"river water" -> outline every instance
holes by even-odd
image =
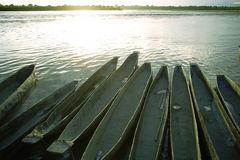
[[[48,11],[46,12],[0,12],[0,82],[21,67],[25,65],[35,63],[36,65],[37,84],[26,103],[28,106],[61,86],[74,79],[81,79],[82,83],[102,65],[114,56],[120,56],[118,66],[122,63],[127,56],[134,51],[140,51],[139,64],[151,62],[154,75],[162,65],[168,65],[171,72],[174,66],[180,64],[184,66],[187,72],[190,63],[198,63],[206,74],[212,83],[215,84],[215,74],[225,74],[240,84],[240,54],[238,50],[238,45],[240,45],[240,13],[222,13],[180,12],[138,11]]]

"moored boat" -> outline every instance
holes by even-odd
[[[72,82],[67,84],[54,92],[34,105],[29,109],[8,123],[7,123],[0,128],[0,152],[5,149],[12,145],[14,145],[25,135],[37,124],[46,118],[52,110],[56,104],[63,100],[65,97],[73,92],[78,82],[79,81],[74,81]]]
[[[225,115],[226,118],[229,122],[234,124],[234,128],[232,125],[233,128],[231,128],[233,132],[239,141],[240,141],[240,99],[240,90],[239,86],[228,77],[223,75],[217,75],[217,82],[218,86],[217,88],[217,92],[222,103],[224,107]],[[237,129],[237,133],[236,131]]]
[[[199,146],[198,133],[194,110],[192,101],[189,87],[183,68],[180,66],[176,66],[174,70],[172,82],[172,86],[170,102],[170,135],[171,151],[172,159],[201,159],[200,147]]]
[[[111,159],[114,154],[116,153],[123,143],[129,132],[136,123],[138,119],[145,96],[151,82],[152,76],[151,67],[149,63],[145,63],[140,67],[130,79],[128,83],[124,87],[114,101],[112,105],[97,128],[86,149],[83,155],[82,159],[84,160],[89,159],[87,160],[98,159]]]
[[[36,79],[35,76],[35,65],[29,65],[22,68],[12,75],[0,83],[0,123],[2,126],[3,122],[2,123],[3,119],[8,115],[10,111],[16,107],[27,95],[30,90],[35,84]]]
[[[116,67],[118,59],[119,58],[115,57],[112,59],[95,72],[94,74],[72,93],[72,94],[65,98],[65,100],[58,104],[46,120],[35,127],[33,131],[22,140],[23,143],[34,144],[34,143],[38,143],[39,141],[51,136],[58,132],[66,126],[66,125],[73,117],[79,110],[88,98],[91,96],[98,86],[100,86],[102,82],[110,76],[112,72],[116,70]]]
[[[53,142],[53,144],[48,147],[47,151],[53,153],[59,154],[63,154],[71,149],[74,143],[82,138],[96,128],[99,123],[107,111],[113,100],[118,93],[120,89],[124,86],[129,78],[134,72],[137,67],[138,59],[138,54],[139,53],[135,52],[129,56],[125,61],[120,68],[115,71],[103,84],[96,89],[96,91],[84,105],[66,127],[61,134],[57,140]]]
[[[222,111],[223,106],[213,90],[210,86],[210,84],[204,74],[196,64],[191,64],[190,68],[191,76],[190,75],[191,84],[190,82],[194,105],[196,108],[196,113],[198,120],[200,123],[201,130],[203,131],[203,135],[209,151],[210,157],[213,159],[227,159],[236,160],[240,158],[240,153],[236,146],[237,142],[231,130],[229,125],[226,120]]]
[[[150,88],[146,98],[140,118],[138,122],[137,129],[136,129],[129,159],[136,159],[141,160],[152,159],[150,160],[158,159],[163,144],[164,136],[168,114],[169,102],[169,90],[170,85],[167,66],[163,66],[159,71]]]

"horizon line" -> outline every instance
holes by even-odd
[[[30,4],[1,4],[0,2],[0,5],[4,6],[8,6],[12,5],[17,6],[31,6],[29,5],[36,6],[40,6],[44,7],[51,6],[110,6],[115,7],[113,6],[120,7],[240,7],[240,5],[239,4],[231,5],[116,5],[118,4],[114,5],[103,5],[99,4],[79,5],[66,4],[50,5],[52,4],[46,5],[41,5],[29,3]]]

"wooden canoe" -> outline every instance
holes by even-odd
[[[172,82],[172,88],[170,104],[170,136],[171,150],[171,154],[173,159],[201,159],[200,149],[199,145],[197,125],[196,122],[194,110],[192,101],[189,87],[183,68],[180,66],[176,66],[174,70]]]
[[[23,143],[33,144],[38,142],[44,138],[46,138],[52,135],[56,132],[64,128],[66,125],[73,117],[79,110],[85,102],[92,94],[95,90],[103,81],[108,78],[115,69],[116,71],[116,67],[118,59],[119,58],[115,57],[112,59],[95,72],[91,77],[87,80],[70,95],[63,101],[57,105],[53,111],[45,121],[35,127],[33,131],[22,140]]]
[[[20,115],[8,123],[7,123],[0,128],[0,152],[16,142],[20,140],[20,138],[27,134],[34,126],[46,118],[52,110],[56,104],[63,100],[66,96],[73,92],[78,82],[79,81],[74,81],[70,83],[69,83],[63,87],[57,90],[50,95],[40,101],[33,106],[28,110],[24,112]]]
[[[167,116],[168,118],[169,92],[169,84],[170,84],[168,75],[168,71],[167,66],[163,66],[159,71],[151,86],[145,101],[142,113],[141,114],[134,137],[130,155],[129,159],[145,160],[149,159],[150,160],[159,159],[159,154],[163,144],[164,134],[166,126]]]
[[[145,63],[140,67],[130,79],[128,83],[124,87],[114,101],[111,107],[97,128],[86,149],[83,155],[82,160],[105,159],[111,159],[114,154],[116,153],[123,143],[125,139],[134,125],[138,119],[141,109],[142,104],[144,100],[146,93],[152,80],[152,75],[150,63]]]
[[[97,88],[96,92],[93,95],[84,105],[76,115],[70,122],[63,131],[59,137],[47,150],[49,152],[59,154],[63,154],[70,150],[74,143],[78,140],[86,135],[91,132],[91,130],[95,129],[107,111],[111,103],[120,90],[126,83],[128,79],[134,72],[137,66],[138,60],[138,54],[137,52],[130,55],[125,61],[120,68],[113,73],[101,86]]]
[[[35,75],[35,65],[29,65],[22,68],[18,71],[0,83],[0,122],[1,126],[3,124],[2,121],[8,114],[13,108],[17,107],[17,106],[27,95],[27,94],[30,90],[35,84],[36,80]]]
[[[117,152],[111,159],[118,160],[128,160],[129,158],[132,144],[135,130],[136,129],[137,121],[136,124],[133,126],[131,131],[129,131],[129,132],[122,144],[119,148]]]
[[[171,150],[170,147],[170,138],[169,129],[170,131],[169,126],[169,125],[168,121],[169,123],[169,119],[168,117],[166,130],[164,134],[163,145],[159,154],[160,154],[159,157],[160,160],[169,160],[171,159],[170,150]]]
[[[194,105],[196,108],[196,113],[198,120],[200,123],[201,130],[203,131],[204,140],[207,144],[209,151],[209,153],[212,159],[227,159],[236,160],[240,158],[240,153],[237,149],[236,144],[236,140],[222,112],[223,107],[219,99],[216,94],[210,86],[209,82],[203,73],[200,69],[197,64],[191,64],[190,69],[191,74],[190,79],[191,83],[190,84],[193,97]]]
[[[217,88],[217,92],[224,107],[225,110],[226,108],[227,115],[231,120],[238,132],[239,135],[240,133],[240,90],[239,86],[228,77],[223,75],[217,75],[217,82],[218,86]]]

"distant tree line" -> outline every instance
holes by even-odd
[[[52,6],[51,5],[45,6],[41,6],[29,4],[30,5],[12,5],[14,4],[8,5],[1,5],[0,3],[0,11],[40,11],[57,10],[121,10],[121,8],[117,6],[103,6],[99,5],[85,6],[76,6],[70,5]]]
[[[146,5],[148,6],[121,6],[122,9],[133,10],[239,10],[240,12],[240,6],[232,7],[234,6],[150,6]]]
[[[85,6],[63,5],[59,6],[50,6],[52,5],[44,6],[40,6],[31,4],[27,5],[12,5],[14,4],[8,5],[1,5],[0,3],[0,11],[39,11],[58,10],[177,10],[181,11],[182,10],[209,10],[209,11],[213,10],[217,10],[222,11],[220,10],[236,11],[240,11],[240,6],[233,7],[225,6],[147,6],[103,6],[99,5]]]

